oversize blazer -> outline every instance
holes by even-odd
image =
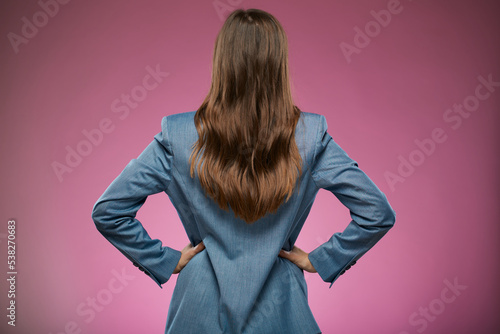
[[[195,256],[179,273],[168,311],[165,332],[178,334],[199,333],[294,334],[321,333],[308,304],[306,284],[303,271],[286,259],[277,256],[280,250],[291,250],[309,213],[316,195],[321,188],[330,191],[349,209],[351,220],[343,231],[333,234],[330,239],[310,252],[309,259],[323,281],[331,284],[384,236],[395,223],[395,214],[385,195],[332,138],[328,131],[325,117],[316,113],[302,112],[296,127],[295,139],[303,162],[298,191],[274,213],[269,213],[251,225],[234,216],[234,212],[222,210],[202,189],[197,176],[190,178],[188,161],[192,146],[198,137],[193,118],[195,111],[169,115],[162,119],[161,130],[139,156],[131,161],[109,186],[93,207],[92,218],[97,228],[103,236],[155,282],[160,286],[169,280],[182,252],[163,245],[159,239],[152,239],[136,217],[137,212],[150,194],[165,192],[176,209],[190,241],[194,246],[203,240],[206,248]]]

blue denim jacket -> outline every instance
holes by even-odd
[[[333,139],[328,132],[325,116],[303,111],[296,128],[296,140],[303,162],[299,190],[274,213],[269,213],[251,225],[217,206],[215,202],[205,195],[197,178],[190,178],[188,161],[192,145],[198,137],[193,118],[195,111],[169,115],[162,119],[161,130],[139,156],[131,161],[110,185],[94,205],[92,217],[97,228],[108,241],[160,286],[169,280],[180,258],[181,252],[163,245],[160,240],[151,238],[136,217],[137,212],[150,194],[165,192],[176,209],[190,241],[194,246],[203,240],[206,248],[195,256],[179,274],[168,312],[165,333],[207,333],[290,334],[321,333],[308,304],[306,284],[303,271],[288,260],[277,256],[280,250],[291,250],[307,217],[319,189],[323,188],[333,193],[350,211],[351,220],[343,232],[333,234],[330,239],[310,252],[309,259],[323,280],[331,284],[386,234],[395,223],[395,213],[384,194]]]

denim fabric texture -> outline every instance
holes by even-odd
[[[324,282],[332,284],[364,254],[378,242],[395,223],[395,214],[385,195],[332,138],[328,132],[326,118],[319,114],[302,112],[296,128],[296,142],[303,160],[303,166],[299,190],[274,213],[270,213],[252,224],[247,224],[231,211],[224,211],[211,199],[206,196],[197,178],[190,178],[188,161],[192,146],[198,138],[191,111],[169,115],[162,119],[161,130],[139,156],[131,161],[109,186],[95,204],[92,213],[92,219],[102,235],[131,261],[160,286],[169,280],[181,256],[179,251],[163,245],[161,241],[150,237],[135,215],[150,194],[165,192],[176,209],[190,241],[194,246],[203,240],[206,248],[195,256],[179,274],[167,315],[165,333],[184,334],[194,333],[297,334],[316,334],[321,332],[308,304],[306,283],[303,271],[291,262],[278,256],[281,249],[291,251],[320,188],[330,191],[348,208],[352,219],[343,232],[336,233],[327,241],[310,252],[309,259]]]

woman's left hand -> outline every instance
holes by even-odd
[[[174,271],[173,270],[173,274],[178,274],[187,264],[195,255],[205,249],[205,246],[203,242],[203,241],[196,245],[194,248],[190,242],[186,247],[184,247],[181,252],[181,257]]]
[[[282,249],[278,256],[289,260],[296,265],[301,269],[311,273],[316,273],[317,271],[311,263],[308,256],[310,254],[295,246],[288,252]]]

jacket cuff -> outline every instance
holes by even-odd
[[[157,283],[160,288],[162,288],[162,284],[166,283],[170,278],[178,263],[181,257],[181,252],[177,250],[165,246],[165,255],[164,253],[162,264],[145,266],[142,266],[136,262],[132,263]]]
[[[353,265],[357,262],[353,259],[346,261],[341,261],[346,264],[341,264],[330,256],[327,251],[322,245],[310,252],[308,256],[311,263],[317,272],[324,282],[331,283],[329,287],[330,289],[332,287],[333,283]]]

